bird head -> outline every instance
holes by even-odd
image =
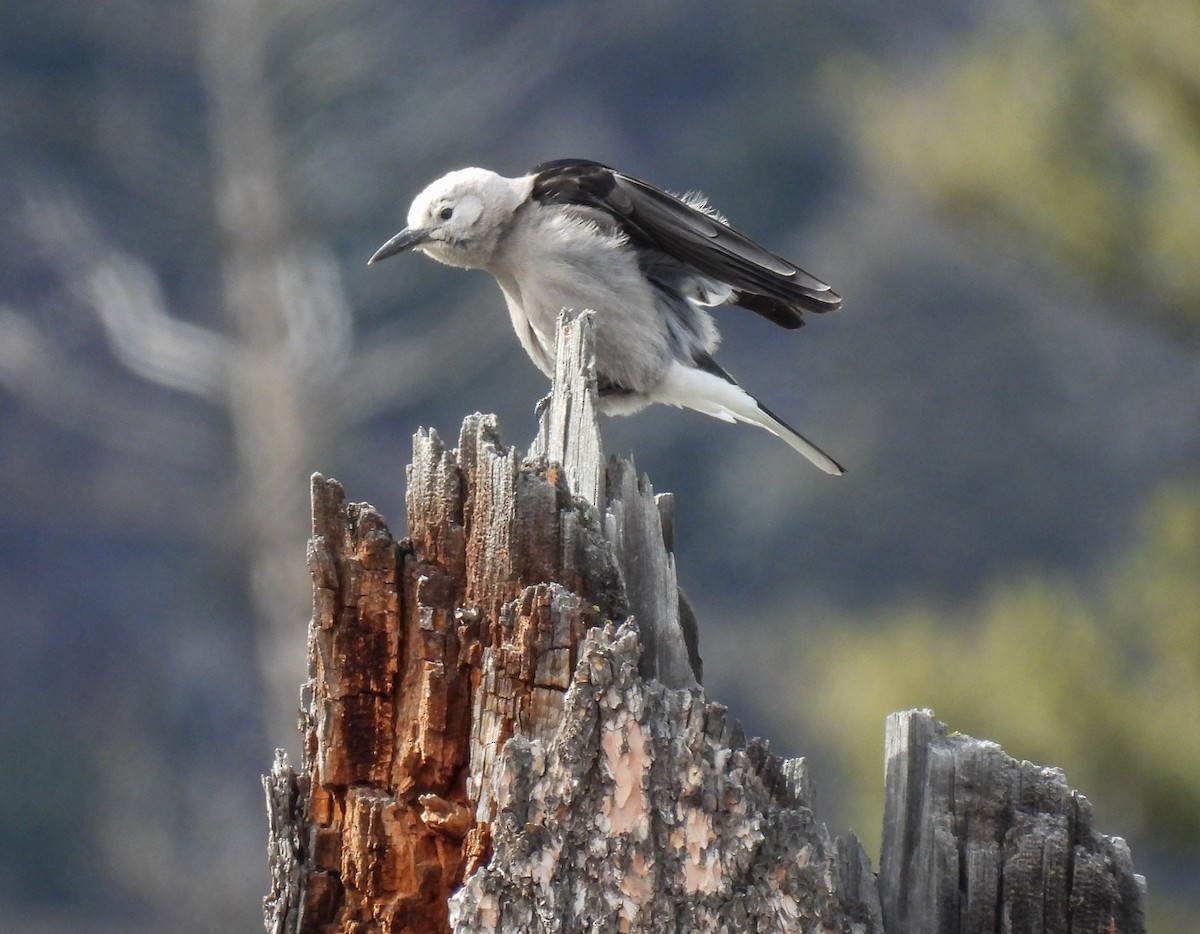
[[[427,186],[414,200],[407,216],[407,227],[381,246],[371,258],[369,264],[410,249],[416,249],[447,265],[471,268],[486,268],[517,208],[528,195],[530,179],[509,179],[482,168],[465,168],[451,172]]]

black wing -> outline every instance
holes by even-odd
[[[602,210],[613,216],[634,244],[652,246],[735,290],[732,301],[788,329],[803,325],[802,311],[822,312],[840,307],[841,299],[828,285],[761,246],[710,215],[653,186],[601,164],[585,160],[567,159],[543,163],[533,170],[532,198],[543,203],[579,204]]]

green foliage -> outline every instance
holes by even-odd
[[[1049,253],[1073,262],[1093,279],[1120,282],[1146,299],[1132,310],[1145,313],[1147,306],[1165,305],[1172,325],[1200,337],[1200,66],[1200,4],[1155,0],[1135,5],[1109,0],[1073,0],[1064,3],[998,11],[990,27],[976,32],[915,81],[896,82],[893,74],[862,65],[843,66],[834,79],[859,102],[860,150],[886,182],[915,187],[952,210],[991,217],[1029,237]]]
[[[928,706],[953,729],[997,741],[1012,755],[1063,768],[1071,784],[1095,802],[1100,829],[1132,838],[1136,863],[1138,837],[1185,851],[1200,838],[1200,574],[1200,489],[1174,488],[1160,494],[1145,513],[1137,544],[1100,580],[1087,588],[1034,575],[998,586],[970,606],[951,608],[919,604],[866,621],[843,620],[806,639],[804,653],[813,667],[799,682],[804,695],[799,706],[807,731],[841,759],[842,788],[852,825],[869,835],[879,827],[882,806],[880,768],[881,728],[889,711]]]

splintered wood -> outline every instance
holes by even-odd
[[[410,537],[397,543],[373,508],[346,503],[338,483],[313,478],[314,530],[310,552],[316,607],[311,634],[313,676],[305,741],[310,841],[298,931],[502,931],[651,930],[665,916],[679,918],[684,930],[824,930],[860,918],[857,930],[872,931],[873,876],[843,868],[866,861],[856,840],[833,844],[813,817],[800,764],[778,761],[692,686],[673,688],[641,676],[639,626],[628,614],[623,577],[598,517],[570,496],[562,474],[537,463],[523,465],[497,442],[490,418],[468,418],[456,451],[446,451],[433,433],[420,436],[410,478]],[[843,892],[842,875],[859,879],[861,891]]]
[[[491,420],[476,417],[466,423],[456,457],[443,449],[435,434],[421,435],[410,479],[410,539],[396,543],[373,508],[346,504],[338,484],[318,477],[313,479],[314,533],[310,552],[317,606],[311,634],[313,680],[304,756],[312,763],[311,810],[316,828],[314,852],[327,854],[317,892],[337,891],[327,902],[324,923],[306,930],[356,930],[351,922],[373,923],[380,932],[448,930],[448,896],[491,852],[492,760],[514,733],[537,737],[556,726],[586,629],[626,613],[615,567],[595,533],[559,519],[560,507],[575,509],[563,483],[553,483],[544,469],[519,469],[515,456],[497,445]],[[476,477],[464,477],[462,463],[477,465]],[[588,569],[576,565],[574,557],[592,555]]]
[[[304,693],[302,767],[294,773],[281,754],[265,783],[270,821],[271,892],[263,902],[267,930],[275,934],[429,934],[433,932],[836,932],[881,934],[883,926],[875,875],[852,833],[833,842],[815,816],[803,760],[779,760],[700,690],[693,616],[677,586],[671,549],[672,505],[624,460],[601,461],[591,366],[590,319],[560,320],[557,375],[538,438],[526,458],[501,443],[494,417],[471,415],[452,450],[432,431],[418,433],[407,477],[408,535],[397,541],[372,506],[348,503],[337,481],[312,478],[313,528],[309,551],[315,605],[309,635],[311,677]],[[1025,925],[1024,907],[1052,892],[1048,917],[1079,920],[1069,931],[1137,931],[1138,893],[1123,844],[1093,834],[1087,804],[1058,781],[1030,784],[1021,770],[996,773],[1017,776],[964,827],[965,789],[995,780],[987,769],[975,780],[961,743],[931,729],[903,731],[890,741],[884,875],[893,932],[1064,930]],[[995,893],[1002,892],[1016,926],[1001,927]],[[932,768],[948,747],[955,757],[950,771]],[[1107,900],[1113,891],[1126,900],[1123,915]]]
[[[526,459],[501,443],[493,417],[468,417],[453,450],[433,432],[418,433],[408,474],[408,535],[398,542],[372,507],[347,503],[337,482],[314,476],[310,564],[315,585],[302,771],[297,776],[280,760],[266,782],[272,815],[273,886],[265,905],[268,929],[281,932],[643,931],[677,916],[686,929],[841,930],[861,916],[857,930],[875,931],[873,879],[857,841],[834,845],[812,816],[801,763],[777,761],[705,699],[697,684],[698,655],[683,632],[694,620],[678,589],[670,546],[672,500],[656,495],[626,460],[603,465],[595,408],[589,317],[560,321],[559,370],[538,438]],[[843,874],[859,881],[848,896],[840,891]]]
[[[1085,797],[1069,787],[1062,771],[1011,758],[996,744],[952,733],[926,709],[894,713],[888,718],[885,811],[879,887],[888,932],[1004,932],[1038,934],[1139,934],[1146,929],[1142,906],[1144,880],[1134,872],[1131,854],[1123,838],[1103,836],[1095,829],[1091,806]]]

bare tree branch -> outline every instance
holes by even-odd
[[[156,276],[146,264],[110,246],[82,207],[68,199],[43,197],[26,203],[26,227],[48,264],[56,271],[71,295],[91,309],[103,325],[113,354],[132,372],[148,381],[214,402],[225,403],[227,396],[229,362],[234,362],[238,348],[215,331],[171,317]]]
[[[130,371],[149,381],[215,402],[225,402],[228,390],[228,364],[238,361],[240,351],[235,344],[212,330],[176,319],[167,313],[157,279],[145,263],[111,252],[102,262],[95,263],[85,279],[86,296],[104,327],[114,353]]]
[[[41,416],[71,431],[81,433],[111,449],[170,465],[192,467],[213,462],[212,453],[219,441],[198,419],[181,422],[177,412],[168,413],[146,402],[145,395],[124,389],[116,379],[81,361],[68,356],[57,343],[31,321],[10,308],[0,307],[0,385],[22,400]]]

